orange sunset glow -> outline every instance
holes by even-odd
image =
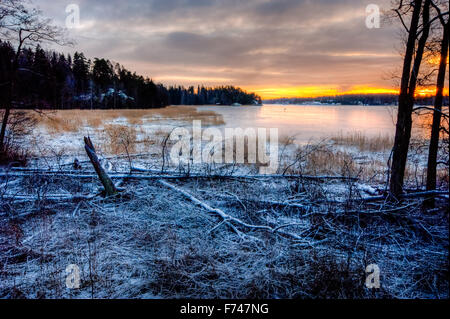
[[[381,88],[373,87],[355,86],[348,90],[341,90],[336,87],[330,87],[312,86],[310,87],[301,87],[279,88],[249,88],[246,90],[255,92],[260,95],[263,99],[284,98],[291,98],[295,97],[304,98],[314,98],[324,96],[351,95],[349,94],[398,94],[398,89]]]
[[[254,92],[260,95],[263,99],[292,98],[296,97],[301,98],[315,98],[325,96],[354,95],[375,94],[398,94],[400,90],[391,88],[356,86],[353,87],[348,90],[341,90],[337,88],[330,88],[317,86],[315,87],[303,87],[281,88],[249,88],[246,90]],[[434,95],[436,94],[436,88],[419,88],[416,93],[416,96],[420,96],[422,97]],[[449,96],[449,88],[444,88],[444,95]]]
[[[201,1],[201,5],[183,8],[157,2],[136,7],[131,7],[114,0],[114,5],[105,7],[97,3],[82,2],[81,9],[83,14],[82,27],[70,30],[70,36],[77,41],[77,50],[82,51],[90,58],[103,57],[123,63],[125,67],[166,86],[203,86],[208,87],[232,85],[257,94],[263,99],[292,98],[316,98],[322,96],[373,94],[398,94],[397,78],[403,57],[398,52],[398,25],[383,23],[380,29],[370,29],[365,26],[366,3],[338,1],[339,5],[333,5],[333,1],[274,1],[250,0],[246,5],[247,9],[224,2],[219,5]],[[46,0],[39,2],[41,8],[53,18],[58,21],[57,12],[64,12],[64,5]],[[439,57],[430,54],[427,58],[427,65],[433,67],[439,64]],[[426,96],[435,93],[434,88],[420,88],[416,96]],[[380,0],[378,4],[383,8],[389,8],[391,0]],[[121,30],[111,27],[115,24],[121,24]]]

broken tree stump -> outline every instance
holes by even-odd
[[[90,138],[91,137],[84,137],[85,147],[86,152],[100,180],[104,187],[106,196],[113,196],[118,192],[113,182],[109,176],[100,164],[99,160],[94,147]]]

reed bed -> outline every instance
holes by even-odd
[[[356,132],[344,134],[342,132],[335,136],[331,137],[331,139],[336,145],[345,146],[352,146],[356,147],[361,151],[369,151],[373,152],[384,151],[392,149],[394,142],[393,137],[388,135],[383,136],[381,135],[373,137],[368,137],[361,132]]]
[[[162,120],[169,121],[190,122],[194,120],[201,120],[204,126],[224,124],[223,117],[212,111],[198,111],[196,107],[188,106],[171,106],[166,108],[156,109],[131,109],[109,110],[59,110],[46,112],[37,114],[29,110],[36,119],[40,125],[47,129],[52,135],[69,132],[76,133],[87,127],[94,129],[101,129],[104,125],[113,124],[117,121],[122,120],[124,124],[135,126],[139,126],[145,124],[157,123]]]

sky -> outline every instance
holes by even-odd
[[[64,24],[67,16],[66,7],[70,4],[77,4],[80,9],[80,24],[78,28],[69,29],[69,35],[77,42],[73,48],[59,48],[65,52],[83,51],[88,58],[103,57],[122,64],[129,69],[166,85],[234,85],[256,93],[266,99],[281,97],[306,97],[344,93],[395,92],[396,88],[392,75],[401,65],[401,57],[399,53],[400,35],[400,26],[382,20],[379,28],[366,28],[366,8],[368,4],[378,4],[381,10],[390,9],[389,0],[183,0],[34,0],[35,4],[49,17],[59,24]]]

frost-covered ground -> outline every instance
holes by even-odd
[[[158,179],[145,180],[133,179],[123,180],[120,186],[126,190],[117,198],[90,197],[99,186],[95,179],[77,179],[61,176],[30,176],[10,181],[9,190],[20,190],[20,195],[3,203],[1,216],[0,275],[0,298],[176,298],[180,297],[215,298],[448,298],[448,209],[446,201],[439,200],[437,209],[423,211],[418,201],[406,201],[400,206],[349,201],[359,190],[351,183],[297,179],[251,178],[182,178],[161,183]],[[366,266],[377,263],[381,270],[381,289],[372,291],[365,288]],[[72,264],[79,266],[81,279],[80,289],[68,289],[66,267]],[[220,212],[232,217],[222,218]],[[197,203],[192,197],[210,207]]]
[[[28,142],[35,155],[27,168],[3,168],[1,173],[0,244],[0,298],[180,298],[448,298],[448,196],[438,197],[436,209],[423,208],[422,199],[408,199],[401,203],[367,202],[364,198],[383,194],[390,152],[387,140],[361,142],[361,138],[340,136],[309,143],[293,143],[286,135],[280,138],[280,165],[277,174],[287,175],[258,176],[259,164],[172,165],[167,156],[171,143],[164,143],[172,128],[180,125],[188,127],[192,120],[200,118],[211,126],[224,126],[222,119],[213,113],[203,114],[190,110],[183,119],[169,113],[131,116],[103,116],[102,120],[64,117],[58,124],[41,124]],[[90,135],[102,160],[102,164],[122,191],[115,198],[100,197],[101,186],[84,152],[82,137]],[[420,147],[413,144],[407,176],[408,188],[421,189],[425,159]],[[371,291],[365,287],[366,266],[377,263],[381,271],[381,289]],[[80,268],[80,288],[68,290],[66,267],[73,264]],[[442,176],[440,187],[448,190],[448,176]],[[77,169],[72,166],[76,158],[82,167]]]

